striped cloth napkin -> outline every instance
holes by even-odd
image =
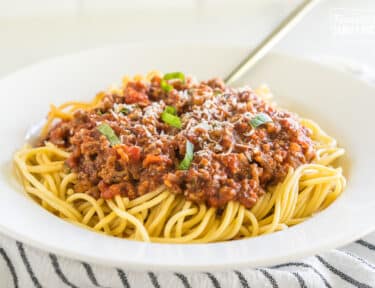
[[[280,288],[341,287],[375,288],[375,233],[342,248],[329,251],[323,254],[274,266],[254,269],[234,270],[223,272],[178,273],[168,272],[132,272],[124,269],[100,266],[65,258],[33,248],[5,236],[0,235],[0,287],[6,288],[10,287],[21,288],[25,287],[84,288],[98,287],[107,288],[165,288],[197,288],[216,288],[235,287],[246,288],[261,287]],[[348,63],[346,59],[319,58],[315,61],[327,64],[344,71],[375,86],[375,73],[372,69],[356,63]]]
[[[244,288],[255,287],[286,288],[328,287],[357,287],[366,288],[375,287],[375,233],[372,234],[345,247],[297,261],[285,263],[271,267],[253,269],[235,270],[224,272],[176,273],[168,272],[133,272],[118,268],[105,267],[69,259],[51,254],[26,245],[2,235],[0,237],[0,286],[5,288],[12,287],[22,287],[89,288],[103,287],[110,288],[180,288],[212,288],[239,287]]]

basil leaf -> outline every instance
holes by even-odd
[[[116,145],[121,144],[121,142],[120,140],[113,130],[108,124],[103,123],[97,127],[99,131],[102,135],[106,136],[106,137],[112,146]]]
[[[250,125],[254,128],[256,128],[266,123],[268,123],[273,122],[269,115],[268,115],[264,113],[260,113],[256,115],[250,120]]]
[[[182,124],[181,123],[181,119],[177,116],[169,113],[165,111],[161,113],[161,118],[163,121],[164,122],[169,125],[177,128],[181,128]]]
[[[194,151],[194,145],[188,140],[187,139],[186,146],[186,152],[184,158],[181,162],[178,167],[178,169],[183,170],[188,170],[190,166],[192,161],[193,161]]]
[[[182,83],[185,83],[185,75],[181,72],[172,72],[164,75],[162,80],[161,81],[161,87],[163,91],[168,92],[169,92],[174,89],[172,85],[168,84],[168,80],[178,79],[182,81]]]
[[[184,84],[185,80],[185,75],[181,72],[170,72],[172,73],[168,73],[164,75],[163,79],[166,80],[178,79],[181,80]]]
[[[168,113],[173,115],[177,115],[177,111],[175,107],[171,106],[166,106],[165,110],[164,111]]]
[[[168,84],[166,80],[162,80],[161,82],[161,86],[162,90],[168,93],[169,92],[172,90],[173,90],[173,86],[169,84]]]

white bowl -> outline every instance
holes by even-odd
[[[268,83],[276,96],[278,102],[303,116],[316,120],[325,130],[338,139],[340,145],[346,148],[345,172],[348,178],[348,185],[343,195],[327,209],[305,222],[283,231],[256,238],[209,244],[191,244],[183,245],[142,243],[100,235],[72,225],[50,214],[26,197],[12,175],[11,161],[14,151],[23,145],[26,129],[46,115],[50,103],[61,103],[69,99],[90,99],[99,91],[120,80],[124,74],[144,73],[154,69],[165,71],[182,71],[195,75],[200,79],[226,75],[248,51],[248,47],[239,45],[205,44],[144,44],[109,47],[51,60],[20,71],[0,81],[0,93],[3,103],[0,115],[0,161],[1,165],[0,184],[0,231],[26,243],[64,256],[101,264],[143,270],[208,270],[230,269],[242,267],[272,265],[310,255],[348,243],[375,229],[375,178],[373,174],[375,159],[375,134],[372,127],[374,123],[375,89],[347,75],[317,64],[283,55],[271,54],[254,69],[243,82],[249,83],[254,87],[263,82]]]

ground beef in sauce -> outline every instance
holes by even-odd
[[[169,93],[162,90],[160,77],[155,76],[150,83],[130,82],[123,90],[122,96],[107,94],[99,106],[91,111],[78,110],[72,120],[58,122],[50,131],[45,140],[72,152],[65,164],[79,175],[74,191],[87,193],[97,198],[109,199],[117,195],[127,196],[132,199],[145,194],[164,184],[174,193],[183,194],[187,199],[215,207],[221,207],[231,200],[238,201],[250,209],[269,186],[276,184],[284,179],[290,167],[295,168],[312,160],[315,154],[309,130],[301,125],[296,115],[276,108],[259,97],[249,88],[236,89],[228,87],[218,78],[198,83],[188,77],[184,83],[180,81],[169,81],[174,88]],[[175,128],[163,122],[160,116],[167,105],[175,107],[182,124],[181,129]],[[97,127],[102,123],[108,124],[120,139],[122,144],[112,147],[106,137],[99,132]],[[178,166],[184,157],[187,140],[194,144],[194,157],[188,170],[179,170]],[[259,113],[264,113],[271,117],[272,121],[254,129],[248,122]]]

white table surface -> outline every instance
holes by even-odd
[[[170,1],[166,0],[149,1],[109,0],[32,0],[0,0],[0,77],[25,66],[49,57],[72,53],[80,50],[112,44],[138,41],[191,40],[245,42],[252,46],[259,41],[281,21],[301,0],[181,0]],[[335,58],[375,68],[375,0],[323,0],[275,49],[276,50],[311,58]],[[340,34],[341,29],[346,29],[346,35]]]

